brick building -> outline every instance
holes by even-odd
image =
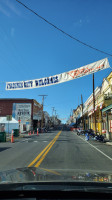
[[[38,116],[38,113],[42,111],[42,105],[37,102],[37,101],[33,99],[13,98],[9,98],[5,99],[0,99],[0,117],[4,117],[5,116],[10,115],[16,119],[18,122],[19,120],[19,127],[21,132],[25,131],[32,130],[37,127],[40,126],[41,120]]]

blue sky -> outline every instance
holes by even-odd
[[[81,102],[81,95],[82,93],[84,103],[92,92],[92,75],[90,75],[61,84],[37,89],[32,89],[20,91],[5,91],[5,81],[16,81],[36,79],[57,74],[71,70],[107,57],[108,56],[84,46],[66,36],[43,21],[27,10],[14,0],[0,0],[0,67],[1,71],[0,76],[0,98],[33,98],[41,103],[42,98],[37,95],[45,94],[48,95],[45,100],[45,105],[44,109],[51,115],[54,106],[60,118],[68,118],[72,109],[76,108]],[[82,41],[102,50],[112,54],[112,0],[43,0],[20,0],[25,4],[39,14],[55,25]],[[111,71],[111,68],[105,70],[95,73],[95,87],[101,85],[103,78],[107,76]],[[112,57],[108,57],[109,63],[112,68]]]

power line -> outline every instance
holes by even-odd
[[[90,48],[99,52],[107,55],[112,57],[112,54],[106,52],[92,46],[82,41],[67,33],[52,23],[47,20],[43,17],[41,16],[36,12],[30,8],[28,7],[24,4],[18,0],[16,0],[17,2],[23,6],[28,10],[30,11],[37,16],[43,20],[50,25],[56,29],[69,37],[74,40],[82,44],[83,45],[84,45]]]

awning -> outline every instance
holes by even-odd
[[[102,113],[110,110],[111,108],[112,110],[112,104],[108,106],[103,109],[102,108]]]
[[[12,124],[18,124],[18,121],[16,120],[12,117],[12,120],[11,121],[7,121],[7,117],[0,117],[0,124],[9,124],[7,123]]]
[[[72,123],[68,126],[73,126],[77,123]]]

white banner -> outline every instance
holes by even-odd
[[[87,75],[91,74],[96,72],[110,67],[109,64],[108,59],[106,58],[101,60],[90,64],[73,70],[56,75],[48,77],[38,79],[23,81],[10,82],[6,82],[6,90],[16,90],[29,89],[43,87],[49,86],[65,82],[81,77]]]

